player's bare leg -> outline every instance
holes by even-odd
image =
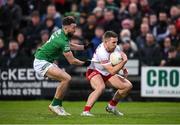
[[[87,100],[86,107],[85,105],[84,110],[82,114],[80,115],[87,116],[92,116],[92,114],[90,114],[90,111],[92,107],[96,101],[103,92],[105,88],[105,84],[101,76],[101,75],[98,74],[91,78],[90,83],[92,87],[94,90],[89,96]]]
[[[112,99],[109,103],[107,107],[106,108],[107,111],[110,112],[111,112],[117,115],[123,115],[123,113],[119,112],[116,108],[116,106],[120,99],[124,98],[126,95],[127,97],[127,95],[132,88],[132,85],[130,81],[125,78],[120,76],[115,75],[111,77],[108,81],[107,85],[109,85],[117,89],[117,90]]]
[[[118,101],[122,98],[126,97],[129,92],[132,88],[132,85],[130,81],[123,77],[121,76],[115,75],[111,77],[108,81],[111,86],[117,89],[118,89],[113,97],[113,100],[117,100]]]
[[[64,108],[62,106],[62,100],[68,87],[69,83],[70,79],[71,81],[71,76],[64,71],[59,68],[55,66],[53,66],[49,68],[46,74],[46,76],[48,76],[50,78],[55,79],[59,81],[61,81],[59,85],[57,86],[55,95],[53,100],[51,104],[50,106],[49,104],[49,107],[51,110],[52,111],[58,115],[70,115],[69,113],[65,112]]]

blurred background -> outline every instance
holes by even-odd
[[[118,44],[127,55],[129,59],[128,63],[126,65],[129,71],[129,75],[128,79],[133,83],[133,88],[131,92],[123,101],[180,101],[180,44],[180,0],[0,0],[0,100],[13,99],[48,99],[53,97],[58,82],[40,77],[36,74],[32,68],[34,56],[33,55],[36,49],[46,42],[52,33],[62,27],[62,19],[66,16],[74,16],[78,25],[75,33],[70,42],[84,45],[92,42],[94,46],[84,51],[73,51],[76,58],[83,59],[91,59],[96,47],[100,44],[103,33],[108,30],[112,30],[118,34],[119,38]],[[89,83],[85,78],[86,67],[70,66],[63,56],[56,63],[71,75],[72,75],[72,80],[68,91],[65,97],[65,100],[86,100],[89,93],[92,91]],[[108,87],[99,100],[109,100],[115,91]]]

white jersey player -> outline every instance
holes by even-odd
[[[92,61],[89,67],[87,68],[90,69],[94,69],[98,71],[103,75],[106,76],[110,74],[104,67],[103,65],[106,65],[111,64],[109,57],[110,59],[110,55],[112,52],[108,52],[104,46],[102,42],[97,48],[94,54],[93,55]],[[121,51],[119,46],[116,46],[115,50],[113,52],[118,52],[120,53]]]
[[[116,109],[116,106],[121,98],[124,98],[128,93],[131,90],[132,86],[131,82],[124,77],[116,75],[122,68],[123,72],[126,77],[128,73],[126,68],[124,68],[124,66],[128,60],[126,55],[122,52],[121,51],[117,44],[118,39],[117,34],[111,31],[107,31],[103,36],[103,41],[98,47],[95,52],[93,56],[92,61],[86,72],[86,77],[90,82],[91,86],[94,90],[89,96],[83,112],[80,114],[83,116],[94,116],[90,112],[91,109],[94,104],[100,95],[101,95],[105,88],[105,86],[109,86],[114,88],[117,89],[117,90],[113,97],[109,102],[105,110],[116,115],[123,115],[123,113],[122,113]],[[109,60],[110,54],[115,51],[118,51],[120,55],[121,53],[122,59],[122,61],[118,64],[114,66],[113,67]]]

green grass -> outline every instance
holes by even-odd
[[[9,124],[19,124],[23,123],[30,124],[82,124],[132,124],[130,123],[139,124],[147,124],[145,123],[152,124],[180,124],[180,103],[160,102],[124,102],[119,104],[118,107],[125,115],[122,117],[115,116],[107,113],[104,109],[107,103],[105,102],[97,102],[92,110],[92,113],[94,113],[95,117],[81,117],[80,114],[85,104],[85,102],[64,102],[63,104],[65,108],[68,112],[72,113],[72,116],[65,117],[57,116],[51,113],[47,108],[50,101],[0,101],[0,123]]]

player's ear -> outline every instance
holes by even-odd
[[[104,38],[104,42],[107,43],[110,39],[111,38]]]
[[[67,29],[67,27],[65,26],[63,26],[66,31]]]
[[[104,38],[101,40],[106,43],[107,40]]]
[[[68,26],[64,25],[66,26],[63,26],[64,30],[68,30]]]

